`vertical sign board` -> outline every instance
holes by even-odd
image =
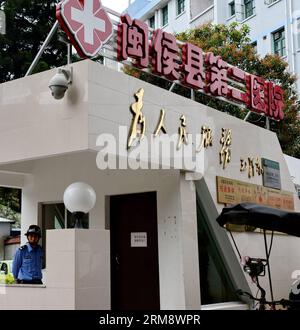
[[[272,188],[280,190],[281,188],[280,168],[279,163],[274,161],[263,158],[262,157],[263,175],[263,185],[266,187]]]

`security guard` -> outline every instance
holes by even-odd
[[[42,273],[43,255],[43,251],[41,247],[38,243],[41,236],[41,230],[39,226],[35,225],[30,225],[26,233],[25,234],[27,237],[28,242],[24,245],[19,248],[16,253],[13,262],[12,271],[15,279],[17,283],[24,284],[42,284]]]

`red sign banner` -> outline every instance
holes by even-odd
[[[57,5],[56,16],[61,26],[68,36],[80,56],[84,58],[95,56],[100,50],[103,44],[111,38],[113,30],[113,25],[108,15],[101,5],[100,0],[91,0],[87,1],[81,0],[65,0],[67,1],[62,1]]]
[[[132,18],[127,14],[120,17],[120,21],[118,25],[117,50],[117,58],[120,62],[132,59],[132,64],[140,69],[151,69],[152,73],[196,90],[234,103],[238,105],[242,105],[252,111],[276,120],[282,120],[284,116],[284,91],[280,86],[255,75],[246,72],[225,62],[221,56],[217,56],[210,52],[205,54],[202,49],[188,42],[181,44],[177,42],[175,36],[160,29],[153,31],[149,42],[149,29],[146,23],[140,20]],[[103,44],[109,40],[113,33],[113,25],[99,0],[64,0],[57,5],[57,18],[81,57],[93,57],[99,52]]]
[[[202,49],[190,43],[184,43],[181,48],[182,54],[180,59],[180,48],[174,35],[158,29],[153,32],[150,45],[148,39],[149,31],[145,23],[136,19],[132,20],[128,15],[121,16],[121,22],[118,29],[118,60],[122,61],[132,58],[136,61],[132,63],[139,68],[147,68],[150,62],[152,72],[157,75],[162,76],[172,81],[178,81],[183,85],[203,92],[210,95],[224,98],[236,103],[243,104],[252,111],[269,117],[276,120],[282,120],[284,117],[284,93],[281,87],[254,75],[245,72],[237,67],[233,67],[224,61],[221,56],[217,56],[210,52],[205,54]],[[236,82],[244,87],[238,88],[229,84],[229,80]],[[150,50],[148,55],[148,47]]]

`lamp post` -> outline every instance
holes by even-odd
[[[72,184],[67,187],[64,193],[63,200],[66,208],[74,215],[75,219],[75,223],[74,228],[83,228],[82,221],[83,216],[87,213],[94,207],[96,200],[96,194],[93,188],[89,185],[85,183],[81,182],[77,182]]]

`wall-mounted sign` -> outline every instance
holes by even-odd
[[[222,177],[217,177],[217,199],[218,203],[225,204],[237,204],[245,202],[255,203],[272,207],[280,209],[289,210],[294,210],[294,197],[293,193],[274,189],[258,185],[247,183],[240,181],[226,178]]]
[[[263,186],[268,187],[281,190],[280,166],[279,163],[274,161],[263,158],[262,157],[263,175]]]
[[[120,22],[118,26],[117,47],[117,60],[121,62],[131,59],[130,64],[140,69],[149,69],[154,74],[196,90],[246,107],[250,110],[264,115],[276,120],[282,120],[284,116],[284,92],[280,86],[255,75],[247,73],[240,69],[232,66],[223,60],[221,56],[216,56],[212,52],[204,53],[202,49],[190,43],[178,42],[174,35],[158,29],[151,33],[146,23],[140,20],[132,18],[127,14],[120,17]],[[100,50],[103,44],[112,37],[113,26],[107,14],[101,5],[99,0],[64,0],[57,5],[57,19],[82,57],[91,57],[96,55]]]
[[[252,111],[263,114],[276,120],[282,120],[284,116],[283,110],[284,106],[283,97],[283,89],[279,86],[267,81],[260,77],[245,72],[237,67],[233,67],[224,61],[221,56],[217,56],[210,52],[205,54],[202,49],[190,43],[179,44],[174,35],[158,29],[152,33],[151,41],[149,43],[149,33],[148,26],[142,21],[136,19],[132,20],[128,14],[121,16],[121,21],[118,28],[118,61],[124,61],[129,58],[133,58],[133,65],[139,68],[148,68],[149,64],[153,73],[191,88],[213,96],[224,98],[236,103],[243,104]],[[231,82],[237,82],[243,85],[244,88],[239,89]]]
[[[140,142],[144,138],[147,118],[142,111],[143,107],[143,99],[145,91],[142,87],[134,94],[136,102],[132,103],[130,107],[132,118],[127,140],[127,149],[131,148],[134,142]],[[232,129],[222,128],[220,141],[221,147],[219,154],[220,163],[224,170],[230,162],[231,157]],[[189,144],[187,129],[187,121],[185,115],[181,115],[179,119],[180,123],[178,130],[178,141],[176,149],[179,150],[184,144],[187,145]],[[201,126],[201,144],[197,147],[196,152],[200,152],[202,148],[206,149],[213,145],[213,136],[212,129],[205,125]],[[154,137],[158,136],[160,132],[166,134],[167,130],[164,121],[166,114],[165,109],[161,109],[159,120],[154,133]]]
[[[240,161],[240,172],[244,172],[247,171],[248,173],[248,178],[251,178],[255,176],[255,172],[259,176],[263,174],[262,160],[258,157],[248,157],[246,158],[241,158]]]
[[[56,11],[56,16],[62,28],[68,36],[70,40],[80,56],[84,58],[95,56],[100,50],[103,44],[107,42],[111,38],[113,30],[113,25],[108,15],[102,6],[99,0],[65,0],[58,3]]]
[[[132,232],[131,235],[131,247],[147,247],[147,232]]]

